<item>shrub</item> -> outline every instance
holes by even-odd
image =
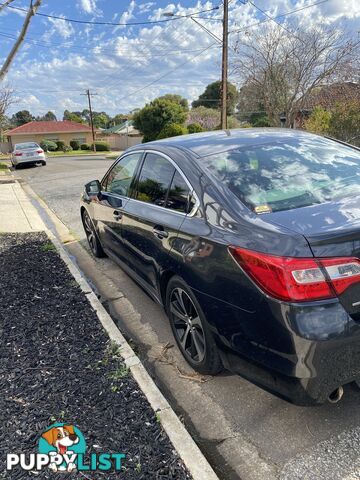
[[[55,142],[48,140],[44,140],[40,143],[40,147],[46,152],[52,151],[56,151],[57,149],[57,145]]]
[[[110,147],[107,143],[99,142],[95,142],[96,151],[110,151]],[[94,144],[92,144],[91,149],[94,150]]]
[[[161,139],[171,137],[187,134],[187,129],[183,125],[175,123],[169,123],[163,127],[158,136],[157,139]]]
[[[64,149],[62,150],[65,152],[69,152],[73,151],[73,148],[70,146],[65,145]]]
[[[80,146],[79,142],[76,140],[71,140],[70,142],[70,146],[72,149],[73,150],[79,150]]]
[[[65,153],[65,148],[66,146],[64,142],[62,141],[57,141],[56,143],[58,152],[59,151],[64,151]]]
[[[193,133],[198,133],[203,131],[203,130],[202,126],[198,123],[191,123],[187,125],[187,129],[190,134]]]
[[[80,145],[81,150],[90,150],[90,145],[86,143]]]

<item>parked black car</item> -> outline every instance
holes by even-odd
[[[158,302],[164,305],[178,346],[189,364],[201,374],[216,374],[224,366],[268,390],[297,404],[308,405],[340,400],[342,393],[342,386],[360,377],[360,151],[345,144],[304,132],[281,129],[240,129],[229,131],[218,131],[178,137],[131,147],[117,160],[101,181],[94,181],[86,185],[81,204],[81,215],[90,247],[96,256],[109,255]]]

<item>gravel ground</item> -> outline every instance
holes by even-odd
[[[0,451],[1,459],[0,478],[23,479],[31,477],[42,478],[53,478],[54,474],[45,469],[39,474],[25,472],[20,469],[5,473],[3,469],[6,453],[37,453],[37,443],[42,432],[56,421],[76,425],[85,436],[88,454],[100,447],[101,452],[118,452],[126,454],[123,473],[82,473],[62,474],[61,478],[82,478],[169,479],[187,479],[191,478],[157,420],[155,415],[134,379],[124,366],[115,347],[111,345],[97,317],[45,234],[0,234],[0,336],[1,340],[0,359]]]

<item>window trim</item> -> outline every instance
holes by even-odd
[[[135,188],[133,188],[130,194],[130,200],[134,201],[170,212],[184,216],[191,217],[195,215],[198,210],[200,203],[199,199],[194,189],[189,181],[186,176],[176,163],[166,154],[153,149],[145,149],[143,153],[140,163],[141,164],[136,173],[136,183]],[[189,213],[181,212],[172,209],[136,199],[133,195],[136,190],[140,175],[147,153],[151,153],[156,154],[164,158],[171,163],[175,170],[174,177],[177,171],[180,174],[188,186],[189,188],[189,196],[193,196],[195,200],[195,205]],[[169,187],[171,187],[172,179]]]
[[[126,152],[115,160],[115,162],[110,166],[108,170],[103,177],[100,183],[101,185],[101,192],[123,199],[123,198],[130,199],[132,192],[132,185],[130,185],[129,194],[128,196],[118,194],[113,192],[109,192],[104,189],[104,185],[107,181],[108,177],[113,169],[127,156],[139,153],[140,155],[133,177],[131,184],[133,183],[133,180],[138,178],[139,170],[143,163],[144,154],[144,150],[136,150],[134,151]],[[106,186],[107,188],[107,183]]]

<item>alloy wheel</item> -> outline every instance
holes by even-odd
[[[95,254],[96,250],[96,235],[92,224],[89,216],[86,211],[83,216],[84,222],[84,227],[86,235],[89,245],[91,249]]]
[[[190,357],[193,363],[200,363],[204,360],[206,351],[205,342],[205,336],[201,320],[194,304],[186,291],[178,287],[172,290],[170,298],[170,313],[172,317],[174,329],[180,346],[186,356]]]

